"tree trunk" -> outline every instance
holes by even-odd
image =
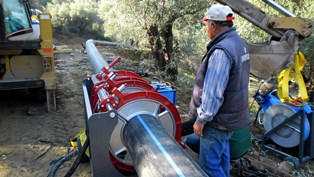
[[[166,67],[166,72],[170,77],[172,81],[175,81],[177,76],[178,72],[177,64],[174,58],[173,39],[173,35],[172,31],[173,23],[169,22],[164,26],[164,29],[162,29],[162,36],[165,41],[165,47],[163,51],[167,66]]]
[[[160,69],[161,70],[165,70],[166,66],[166,63],[163,55],[162,48],[162,44],[160,39],[160,35],[158,30],[158,26],[155,24],[152,25],[151,24],[147,30],[147,33],[149,37],[149,42],[151,46],[151,50],[155,60],[155,64],[156,68]]]
[[[164,26],[163,26],[161,30],[161,35],[159,32],[158,27],[155,23],[148,28],[147,33],[149,37],[149,42],[151,46],[151,50],[153,54],[155,60],[155,64],[156,68],[157,68],[164,71],[165,70],[167,75],[171,78],[172,81],[175,81],[177,78],[178,70],[176,61],[174,60],[173,39],[173,35],[172,30],[173,24],[169,22]],[[160,35],[164,40],[165,43],[164,48],[160,38]]]

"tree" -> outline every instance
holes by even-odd
[[[32,8],[36,8],[40,10],[43,10],[49,2],[53,1],[51,0],[31,0],[29,1],[32,7]]]
[[[131,0],[122,2],[115,0],[109,2],[105,0],[103,0],[99,9],[101,18],[103,18],[105,26],[105,33],[110,35],[109,29],[107,27],[115,23],[118,28],[123,31],[125,30],[130,31],[126,28],[130,28],[131,24],[138,27],[130,29],[139,29],[145,32],[147,36],[149,45],[155,60],[155,65],[157,69],[164,70],[174,81],[178,72],[177,65],[174,56],[174,39],[173,28],[175,21],[187,15],[192,15],[200,12],[209,7],[209,4],[207,0],[161,0],[157,1],[153,0]],[[143,33],[138,36],[144,36]]]
[[[313,101],[314,97],[314,47],[313,49],[314,43],[314,31],[313,31],[311,36],[305,40],[302,46],[302,51],[304,52],[305,58],[306,58],[308,62],[307,63],[308,66],[306,67],[307,71],[305,73],[305,80],[308,84],[308,91],[311,103]]]
[[[52,2],[48,3],[46,7],[47,11],[52,15],[52,20],[54,27],[60,28],[64,31],[68,31],[86,35],[90,33],[92,34],[96,33],[102,33],[100,26],[100,20],[97,13],[97,6],[98,0],[67,0],[63,1],[57,0],[52,0]]]

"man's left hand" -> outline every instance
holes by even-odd
[[[193,126],[194,132],[197,136],[202,136],[202,132],[204,127],[204,124],[201,124],[197,121],[196,120]]]

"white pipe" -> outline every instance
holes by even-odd
[[[286,9],[274,1],[272,0],[263,0],[263,1],[278,11],[284,15],[288,17],[296,17],[296,15],[290,12]]]
[[[95,44],[100,44],[106,46],[115,46],[120,44],[112,42],[105,41],[101,41],[90,39],[86,41],[86,50],[89,57],[89,60],[95,74],[96,73],[102,73],[102,70],[101,70],[104,66],[108,71],[109,69],[109,65],[105,58],[102,56],[96,47]]]

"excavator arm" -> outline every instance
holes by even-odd
[[[301,18],[297,17],[275,2],[271,0],[262,0],[266,3],[284,15],[284,17],[274,17],[267,14],[253,4],[245,0],[237,0],[236,2],[233,0],[215,0],[219,3],[230,6],[232,10],[259,28],[266,32],[271,36],[270,40],[262,43],[247,43],[250,51],[251,61],[251,74],[262,79],[266,79],[275,76],[284,69],[290,66],[293,62],[294,55],[298,50],[303,39],[311,35],[313,22],[309,19]]]
[[[295,15],[288,11],[278,4],[271,0],[262,0],[266,3],[287,17],[274,17],[267,14],[248,1],[242,0],[237,0],[237,3],[234,2],[234,0],[215,0],[218,2],[230,6],[233,10],[235,12],[253,24],[269,34],[273,37],[277,38],[281,38],[288,29],[291,29],[297,32],[300,36],[305,37],[309,37],[311,34],[312,20],[308,19],[296,17]]]

